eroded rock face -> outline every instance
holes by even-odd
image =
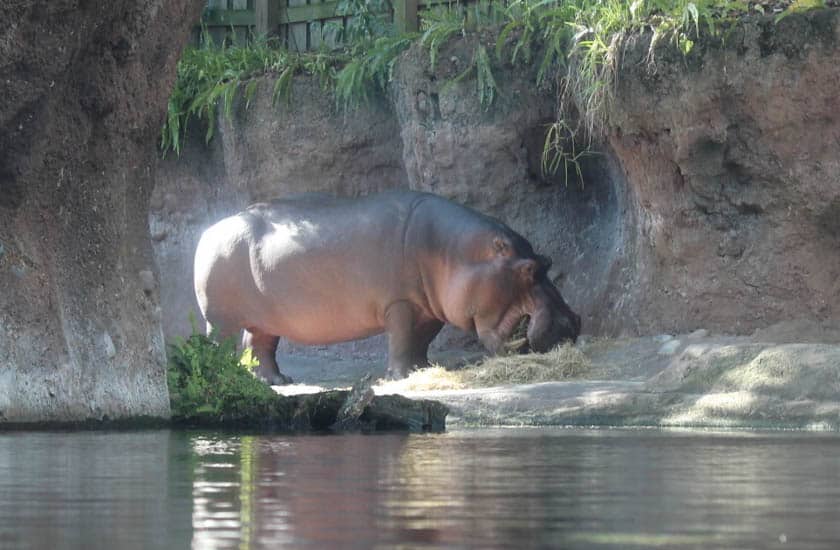
[[[628,49],[621,68],[609,142],[624,168],[637,213],[637,301],[640,332],[712,327],[718,331],[742,333],[789,319],[836,319],[840,314],[840,243],[837,230],[840,218],[840,107],[836,86],[840,73],[837,59],[840,18],[837,10],[823,10],[786,18],[776,25],[770,18],[747,20],[726,36],[725,44],[698,50],[686,59],[661,59],[653,65],[646,63],[648,44],[643,40]]]
[[[0,423],[60,421],[147,416],[166,417],[169,413],[155,264],[148,236],[148,198],[154,182],[155,144],[174,76],[175,62],[201,7],[201,0],[117,0],[105,3],[80,0],[24,2],[12,0],[0,6],[0,170]]]

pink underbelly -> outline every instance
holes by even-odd
[[[306,345],[324,345],[333,344],[366,338],[383,332],[385,331],[381,328],[362,331],[356,330],[315,332],[291,331],[280,336],[294,343]]]
[[[282,337],[296,343],[310,345],[323,345],[349,341],[368,337],[383,332],[384,328],[374,314],[365,314],[359,311],[352,311],[337,315],[333,312],[325,311],[317,311],[322,308],[308,308],[305,313],[301,312],[296,315],[291,312],[281,315],[272,316],[263,320],[258,328],[267,333]]]

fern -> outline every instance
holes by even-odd
[[[183,421],[210,421],[233,420],[243,418],[264,418],[270,414],[277,397],[273,390],[253,376],[249,371],[258,365],[249,350],[239,356],[232,338],[219,343],[197,332],[194,325],[192,334],[188,339],[177,338],[169,349],[167,376],[173,418]]]
[[[431,71],[435,70],[440,48],[453,36],[459,33],[464,34],[466,26],[466,16],[457,9],[446,7],[429,11],[424,14],[423,23],[424,31],[420,39],[420,44],[429,50]]]
[[[358,53],[336,74],[335,83],[335,97],[337,105],[343,109],[348,110],[370,102],[373,97],[383,94],[393,75],[393,68],[398,55],[410,46],[414,36],[408,35],[377,38],[372,44],[359,49]]]
[[[486,110],[492,105],[496,96],[498,88],[494,78],[487,53],[483,45],[479,45],[476,50],[475,59],[476,77],[479,101],[480,105]]]

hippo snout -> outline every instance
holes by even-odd
[[[555,311],[550,314],[533,315],[527,333],[527,337],[530,349],[540,353],[545,353],[557,345],[568,341],[574,343],[580,333],[581,325],[581,317],[567,308],[566,312]]]

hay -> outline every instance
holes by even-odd
[[[528,354],[492,357],[458,370],[447,370],[439,365],[415,371],[402,381],[377,381],[377,389],[380,393],[389,392],[458,389],[495,386],[509,384],[522,384],[564,380],[581,376],[589,371],[591,363],[588,357],[579,349],[570,344],[565,344],[543,354],[535,353]]]
[[[562,380],[582,376],[591,366],[589,358],[578,349],[570,344],[565,344],[543,354],[534,353],[530,354],[492,357],[477,365],[472,365],[460,371],[462,381],[471,386],[491,386],[505,384],[522,384]]]
[[[438,365],[414,371],[406,378],[401,380],[381,380],[377,381],[376,386],[377,393],[432,390],[463,389],[465,386],[456,371],[449,371]]]

